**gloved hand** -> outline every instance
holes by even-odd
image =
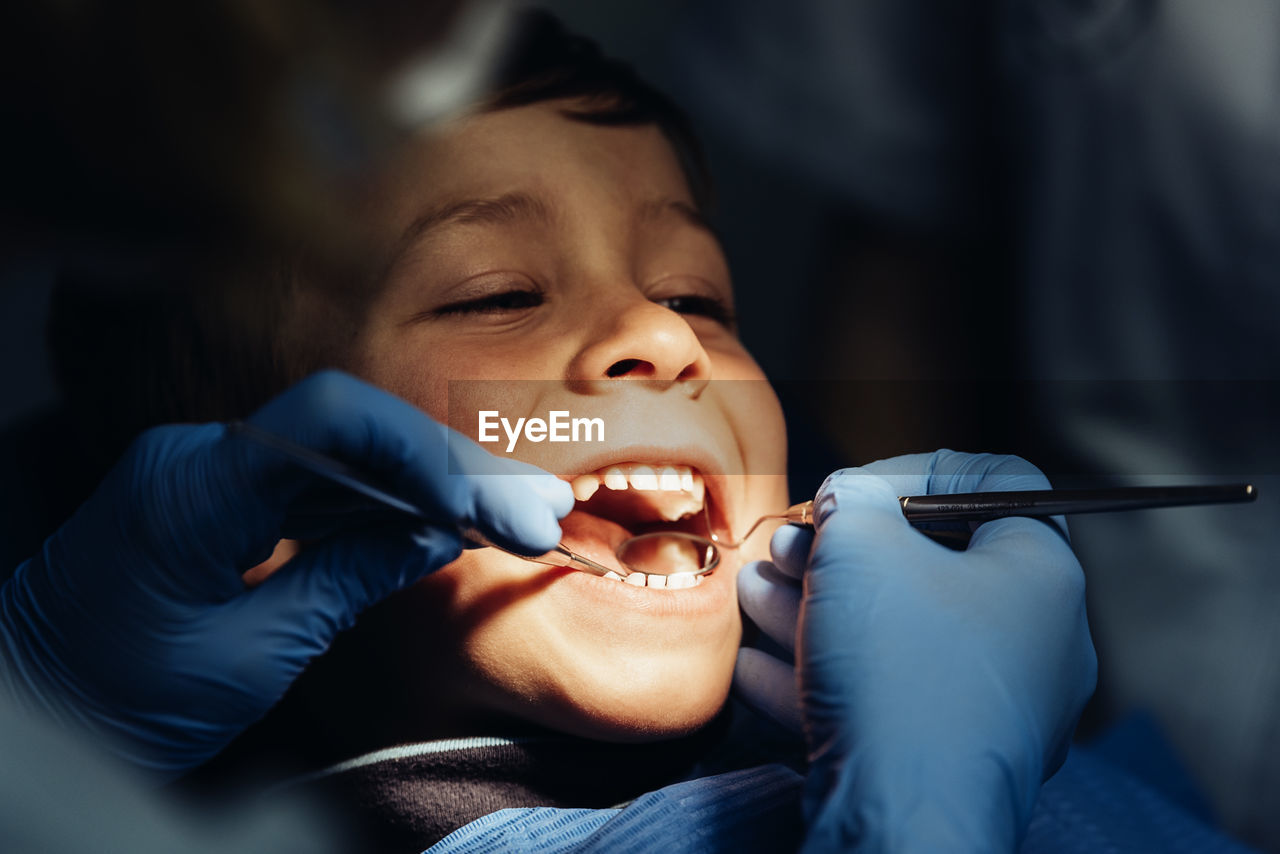
[[[741,650],[734,688],[745,701],[785,724],[803,725],[811,759],[805,795],[808,851],[1013,851],[1025,832],[1041,783],[1061,765],[1078,717],[1096,682],[1096,660],[1086,621],[1083,574],[1058,521],[1010,518],[977,525],[966,551],[953,551],[934,542],[904,521],[897,498],[902,495],[1048,488],[1046,478],[1021,458],[941,452],[900,457],[837,472],[826,480],[815,501],[815,532],[784,526],[771,541],[772,562],[751,564],[738,577],[741,607],[767,636],[795,655],[795,666],[753,648]]]
[[[343,518],[308,515],[301,522],[316,541],[255,589],[246,589],[240,574],[268,557],[279,539],[298,527],[290,506],[317,488],[319,479],[270,448],[260,447],[216,424],[159,427],[142,435],[78,512],[0,590],[0,687],[23,703],[106,736],[125,759],[162,777],[174,777],[211,757],[274,704],[299,674],[363,609],[459,556],[459,527],[474,527],[494,541],[533,554],[548,551],[560,540],[558,520],[573,508],[569,485],[527,464],[498,458],[403,401],[344,374],[326,371],[294,386],[251,416],[250,423],[359,467],[429,514],[430,524],[393,518],[376,527],[343,528]]]

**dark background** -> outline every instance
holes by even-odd
[[[788,411],[793,495],[807,498],[831,468],[937,447],[1021,454],[1041,466],[1058,486],[1253,480],[1264,497],[1248,508],[1201,508],[1072,521],[1073,538],[1088,578],[1101,688],[1082,729],[1087,737],[1132,712],[1152,714],[1202,788],[1218,821],[1259,846],[1280,852],[1280,595],[1280,523],[1273,499],[1280,485],[1280,12],[1267,0],[997,0],[795,0],[785,3],[696,0],[563,0],[546,5],[669,93],[688,110],[706,145],[718,191],[714,218],[734,272],[744,339],[776,385]],[[32,242],[10,221],[0,279],[0,426],[29,417],[58,400],[43,340],[52,284],[68,255],[56,245]],[[6,497],[9,520],[19,520],[42,480],[74,479],[74,455],[54,449],[35,464],[36,476]]]

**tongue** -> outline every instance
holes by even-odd
[[[629,531],[613,521],[579,510],[575,510],[561,520],[562,541],[569,549],[606,566],[623,572],[616,558],[616,548],[633,534]]]

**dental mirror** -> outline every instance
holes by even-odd
[[[677,531],[656,531],[631,537],[620,544],[615,551],[618,561],[628,570],[648,575],[670,576],[680,574],[687,574],[695,577],[709,573],[719,565],[720,553],[715,543],[700,535]]]
[[[812,501],[789,508],[785,513],[767,515],[758,519],[742,537],[736,540],[724,540],[713,532],[710,537],[679,531],[656,531],[634,536],[622,542],[614,551],[618,561],[629,570],[650,575],[668,575],[689,572],[695,576],[711,573],[720,563],[720,548],[737,549],[765,522],[771,519],[777,519],[801,525],[811,524]],[[712,527],[709,508],[704,503],[703,512],[706,528],[711,533]]]

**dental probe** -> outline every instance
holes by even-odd
[[[271,432],[241,421],[232,421],[227,428],[229,433],[277,451],[298,465],[324,478],[354,491],[386,507],[423,521],[431,521],[423,511],[409,502],[389,493],[374,485],[352,466]],[[494,548],[527,560],[545,565],[571,568],[601,576],[611,572],[617,575],[628,575],[629,571],[612,570],[570,550],[561,542],[550,552],[536,556],[522,555],[494,543],[474,529],[459,530],[460,535],[473,545]]]
[[[1223,503],[1242,503],[1257,500],[1257,489],[1251,484],[1228,485],[1117,487],[1112,488],[964,493],[898,497],[903,515],[912,524],[942,521],[988,521],[1009,517],[1037,517]],[[716,534],[710,533],[710,539],[722,548],[739,548],[765,521],[776,520],[807,527],[813,527],[813,500],[791,506],[783,513],[763,516],[754,523],[740,539],[732,543],[722,541]]]
[[[494,543],[474,529],[466,529],[461,532],[463,537],[475,545],[493,548],[526,560],[545,565],[576,569],[603,577],[610,573],[623,576],[630,575],[631,569],[612,570],[569,549],[561,542],[553,550],[539,556],[528,556],[512,551]]]

